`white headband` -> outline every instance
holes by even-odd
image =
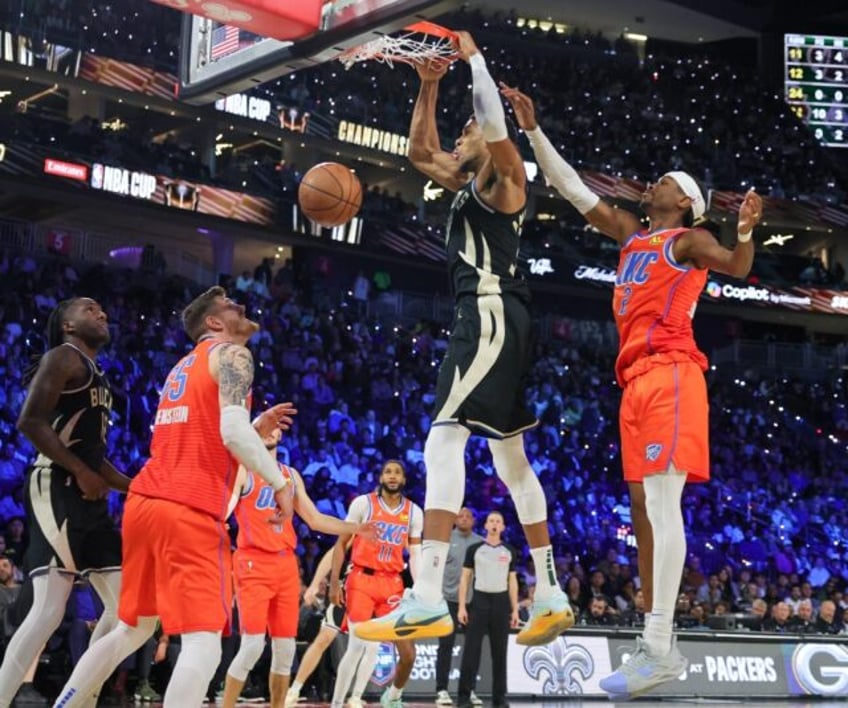
[[[687,173],[683,171],[670,171],[663,176],[669,177],[675,181],[686,196],[692,200],[692,206],[693,216],[695,220],[699,219],[705,212],[706,206],[703,194],[696,181]]]

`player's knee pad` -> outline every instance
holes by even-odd
[[[232,677],[239,681],[245,681],[249,673],[261,657],[263,651],[265,646],[265,634],[245,634],[241,636],[239,649],[230,666],[228,672]]]
[[[220,632],[192,632],[182,635],[181,642],[181,648],[178,663],[187,669],[191,670],[198,675],[206,678],[207,683],[211,680],[220,662],[222,652]]]
[[[535,472],[529,463],[524,449],[523,434],[501,440],[489,439],[489,445],[496,473],[508,489],[515,505],[520,522],[525,525],[538,523],[547,520],[547,504],[544,492]]]
[[[286,676],[290,676],[296,649],[296,645],[295,638],[272,638],[272,648],[271,673],[280,674]]]
[[[426,482],[425,509],[439,509],[458,513],[464,499],[465,487],[465,449],[470,433],[468,429],[456,424],[446,424],[431,427],[424,448],[424,458],[427,475]]]

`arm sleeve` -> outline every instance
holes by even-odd
[[[469,61],[472,75],[472,92],[475,117],[486,141],[490,143],[502,141],[508,137],[504,108],[496,85],[488,71],[483,56],[478,52],[470,57]]]
[[[535,129],[526,131],[529,140],[540,167],[551,185],[582,214],[586,214],[596,206],[600,200],[599,196],[591,191],[580,178],[577,172],[558,153],[542,130],[538,125]]]
[[[220,430],[222,440],[225,446],[247,470],[255,471],[269,484],[276,490],[282,489],[287,483],[276,463],[268,453],[260,437],[251,424],[248,411],[241,406],[231,405],[221,409]]]
[[[476,543],[469,546],[466,552],[465,559],[463,565],[464,568],[468,568],[473,570],[475,565],[475,554],[477,550],[483,543]]]

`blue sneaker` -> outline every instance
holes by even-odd
[[[599,682],[600,687],[615,700],[630,700],[679,677],[688,667],[688,661],[679,651],[676,640],[673,640],[671,650],[667,655],[660,657],[652,655],[641,637],[636,638],[637,647],[632,656],[614,672]]]
[[[435,638],[448,635],[453,632],[454,626],[446,601],[443,599],[435,605],[428,605],[418,600],[411,589],[407,589],[401,600],[393,611],[379,618],[356,624],[354,628],[355,635],[362,640],[387,642],[408,639]]]
[[[548,644],[574,625],[575,619],[574,614],[566,595],[564,591],[560,590],[551,597],[534,601],[530,613],[530,617],[523,628],[516,637],[516,643],[520,645],[541,645]]]

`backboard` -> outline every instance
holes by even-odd
[[[331,0],[323,3],[321,25],[315,33],[296,41],[283,41],[261,37],[241,29],[223,24],[215,20],[188,14],[183,14],[178,95],[181,100],[195,104],[209,103],[231,94],[241,92],[282,75],[333,59],[343,50],[366,42],[382,34],[393,32],[417,21],[435,17],[457,7],[462,0]]]

